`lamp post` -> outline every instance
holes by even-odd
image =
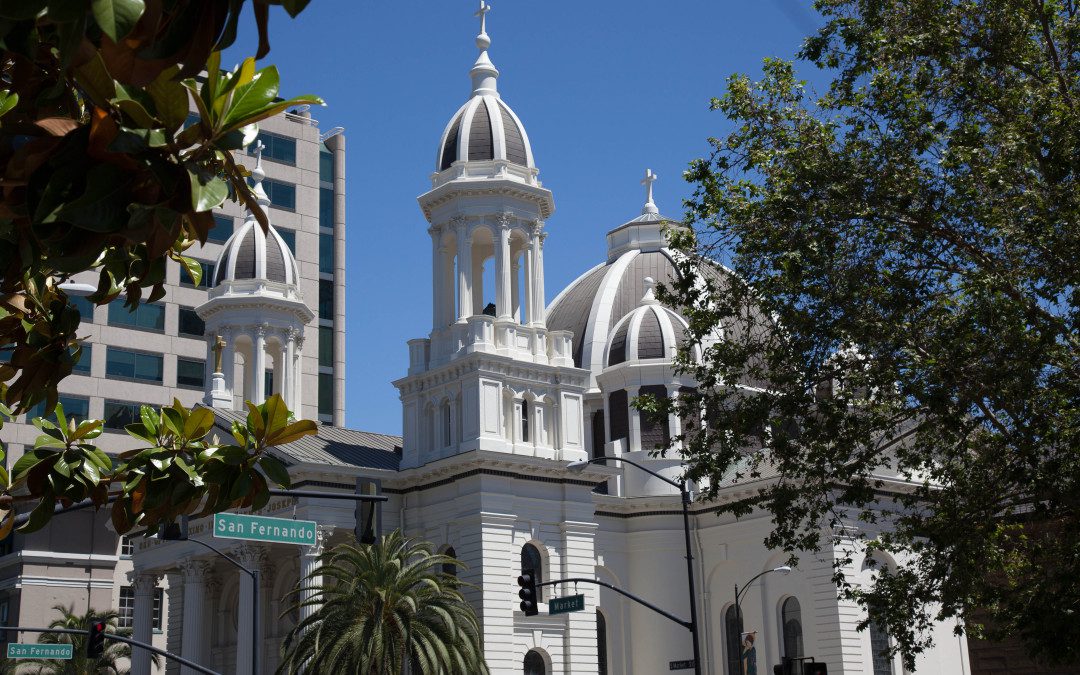
[[[688,508],[691,501],[691,496],[685,484],[674,481],[634,461],[618,457],[603,456],[590,459],[573,462],[566,467],[571,471],[580,472],[590,464],[604,462],[608,460],[625,463],[645,472],[678,489],[681,495],[685,542],[685,555],[687,567],[690,612],[689,629],[691,633],[695,675],[701,675],[701,665],[695,587],[693,569],[693,559],[691,545]]]
[[[744,628],[740,605],[740,600],[742,596],[753,582],[766,574],[775,572],[785,574],[791,573],[791,567],[786,565],[778,567],[760,572],[743,585],[741,592],[739,586],[735,584],[735,613],[740,643],[741,644],[743,630]]]

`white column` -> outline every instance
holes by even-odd
[[[629,428],[629,432],[627,442],[627,452],[632,452],[641,449],[641,421],[640,412],[632,403],[635,398],[639,396],[640,387],[626,387],[627,395],[627,401]]]
[[[496,278],[496,296],[497,318],[507,320],[511,318],[511,286],[510,235],[510,218],[506,213],[498,219],[498,239],[495,250]]]
[[[541,231],[543,226],[542,221],[535,221],[535,234],[530,243],[533,253],[535,271],[534,294],[536,298],[536,311],[534,315],[534,321],[541,324],[546,323],[545,287],[544,275],[543,246],[547,234]]]
[[[252,660],[252,644],[259,642],[258,626],[253,622],[252,604],[257,590],[250,575],[239,570],[239,596],[237,610],[237,628],[236,675],[254,675]],[[236,551],[235,557],[240,564],[248,569],[262,569],[266,558],[265,550],[261,547],[249,545],[242,545]]]
[[[236,332],[231,328],[224,328],[221,332],[222,336],[225,341],[225,345],[222,355],[222,367],[226,390],[230,398],[230,402],[229,409],[236,409],[235,396],[237,387],[235,380],[235,368],[236,352],[235,348]]]
[[[302,413],[303,399],[302,395],[303,371],[303,355],[302,350],[304,343],[304,334],[302,328],[297,334],[295,341],[294,355],[295,363],[294,392],[295,406],[294,410],[298,419],[306,417]]]
[[[523,324],[521,312],[521,303],[522,299],[519,287],[519,275],[520,265],[519,261],[516,257],[511,264],[511,315],[514,320]]]
[[[331,526],[318,526],[316,530],[316,544],[300,548],[300,579],[302,586],[300,597],[301,602],[306,602],[316,597],[316,591],[322,584],[322,576],[314,573],[319,569],[320,558],[330,537],[335,529]],[[304,605],[299,608],[299,624],[303,622],[318,611],[319,607],[315,605]]]
[[[290,328],[286,336],[286,346],[282,371],[286,374],[283,390],[283,395],[289,409],[295,413],[297,418],[302,418],[301,412],[298,410],[299,400],[297,393],[296,340],[297,332],[295,328]]]
[[[181,565],[183,580],[183,612],[184,620],[181,647],[181,657],[200,664],[205,662],[204,625],[208,618],[205,609],[207,599],[206,593],[207,578],[212,569],[210,562],[199,560],[190,560]],[[180,675],[195,675],[196,671],[182,665]]]
[[[441,314],[440,307],[441,301],[440,286],[442,278],[441,234],[439,229],[433,226],[427,229],[432,240],[432,329],[435,330],[442,327],[440,322]]]
[[[458,258],[457,271],[458,321],[463,322],[474,313],[473,305],[472,284],[473,268],[471,252],[471,244],[468,231],[463,219],[458,223],[457,232],[457,254]]]
[[[266,326],[257,326],[255,333],[252,370],[253,384],[252,390],[253,392],[251,399],[253,403],[260,404],[266,401],[265,382],[266,338]]]
[[[452,395],[449,400],[449,412],[448,439],[447,446],[453,447],[459,442],[457,426],[458,412],[457,399]]]
[[[677,412],[671,412],[668,417],[668,422],[670,438],[674,439],[682,433],[681,426],[681,420]],[[680,389],[679,385],[667,385],[667,397],[673,404],[677,404]],[[674,447],[681,452],[682,444],[677,442]]]
[[[525,304],[524,314],[522,318],[522,323],[529,326],[535,322],[535,308],[536,304],[535,291],[534,274],[535,267],[532,248],[530,246],[524,250],[523,254],[525,270],[524,276],[525,286],[524,290]]]
[[[134,598],[134,624],[133,638],[138,641],[151,643],[153,634],[153,602],[159,576],[157,574],[141,572],[131,572],[127,574],[133,588]],[[131,675],[150,675],[151,657],[150,652],[139,648],[133,648],[131,660]]]

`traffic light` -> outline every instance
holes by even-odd
[[[517,582],[521,589],[519,590],[520,606],[521,611],[527,616],[533,616],[538,615],[536,576],[533,570],[526,570],[518,577]]]
[[[828,675],[827,666],[825,663],[813,662],[803,664],[803,675]]]
[[[88,659],[97,659],[103,655],[105,644],[105,635],[106,623],[103,621],[91,621],[89,625],[89,633],[86,645],[86,654]]]
[[[159,527],[159,539],[166,541],[184,541],[188,539],[188,515],[181,515],[177,522],[162,524]]]

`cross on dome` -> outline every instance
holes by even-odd
[[[480,32],[477,38],[478,46],[481,50],[486,49],[490,44],[490,40],[486,32],[486,15],[491,9],[490,4],[487,4],[485,0],[480,0],[480,9],[473,15],[480,18]],[[480,42],[482,38],[487,43],[481,47]]]
[[[265,147],[261,139],[256,141],[255,149],[256,165],[251,173],[253,181],[252,190],[259,204],[264,207],[268,206],[270,202],[269,198],[265,191],[262,182],[266,175],[262,163],[262,152]]]
[[[659,177],[648,168],[644,178],[640,184],[646,187],[646,201],[641,214],[655,214],[659,213],[657,208],[653,200],[653,184]]]
[[[470,72],[473,82],[473,95],[484,94],[498,95],[497,91],[496,82],[499,73],[489,58],[487,51],[491,44],[490,38],[486,32],[486,15],[491,9],[491,5],[484,0],[480,0],[478,10],[473,14],[480,19],[480,32],[477,36],[475,42],[480,53]]]

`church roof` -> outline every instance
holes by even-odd
[[[334,466],[348,466],[395,471],[399,468],[402,438],[398,436],[373,433],[320,424],[315,435],[309,435],[291,443],[274,447],[271,451],[287,464],[313,463]],[[230,433],[232,422],[246,423],[247,411],[233,411],[214,408],[213,411],[217,417],[216,425],[226,433]]]

